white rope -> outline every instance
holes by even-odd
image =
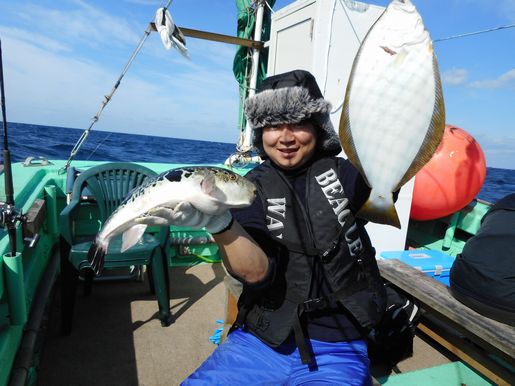
[[[120,84],[124,76],[140,51],[152,30],[150,23],[136,48],[133,52],[121,73],[121,74],[109,94],[104,96],[104,98],[98,111],[92,119],[90,126],[85,130],[73,148],[65,165],[59,171],[59,173],[64,173],[68,168],[72,161],[75,157],[82,145],[86,140],[92,128],[99,119],[101,114],[114,95]],[[176,48],[184,55],[187,57],[187,51],[182,33],[175,25],[170,15],[169,20],[169,26],[174,28],[170,28],[173,42],[176,44]],[[160,9],[162,15],[165,14],[165,26],[167,21],[166,19],[167,9],[173,0],[167,0],[166,6]],[[182,43],[180,43],[179,38],[182,38]],[[156,22],[156,28],[158,27]]]
[[[268,8],[273,15],[275,12],[269,4],[268,1],[265,0],[265,4]]]
[[[59,170],[59,174],[65,172],[78,152],[80,148],[87,138],[92,128],[99,119],[101,114],[114,95],[127,71],[141,49],[144,43],[148,37],[151,32],[150,24],[145,31],[143,36],[138,45],[132,54],[115,84],[109,94],[104,96],[104,100],[102,101],[99,109],[93,118],[91,123],[89,127],[84,131],[72,150],[67,162],[64,167]]]

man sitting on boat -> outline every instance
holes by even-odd
[[[375,259],[375,253],[362,221],[355,219],[354,214],[366,200],[370,191],[363,178],[350,162],[336,156],[342,149],[329,117],[330,103],[324,99],[314,77],[309,72],[298,70],[267,78],[247,102],[246,115],[254,130],[254,143],[258,153],[266,161],[246,175],[258,187],[258,197],[250,207],[232,211],[232,217],[226,214],[216,227],[210,229],[221,250],[227,270],[243,284],[237,320],[226,340],[183,384],[285,384],[292,381],[303,383],[321,382],[334,384],[370,385],[369,365],[365,332],[380,320],[385,308],[385,295]]]

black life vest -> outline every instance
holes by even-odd
[[[288,257],[278,263],[276,276],[273,284],[250,301],[245,291],[240,299],[240,312],[236,323],[243,324],[255,335],[272,347],[276,347],[285,341],[293,330],[304,363],[311,363],[311,357],[303,333],[304,326],[300,322],[303,313],[324,308],[337,302],[344,306],[364,329],[370,329],[378,323],[385,311],[385,292],[375,258],[375,253],[363,227],[358,226],[348,206],[348,200],[340,182],[338,158],[323,158],[314,162],[307,170],[306,193],[306,207],[302,202],[284,175],[267,161],[250,172],[247,177],[257,185],[265,213],[264,220],[271,235],[288,249]],[[333,292],[324,298],[308,299],[312,274],[312,268],[316,259],[322,262],[325,276]]]

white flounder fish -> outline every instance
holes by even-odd
[[[343,110],[340,122],[339,134],[345,152],[350,161],[356,166],[371,188],[370,197],[356,215],[371,221],[401,227],[394,205],[392,194],[415,175],[431,158],[440,143],[445,128],[445,112],[439,70],[431,39],[416,8],[409,0],[393,0],[368,32],[355,58],[347,87]]]
[[[118,234],[123,234],[121,253],[138,243],[146,229],[147,225],[136,222],[136,220],[149,216],[153,208],[164,207],[172,209],[180,202],[188,202],[200,211],[209,215],[217,216],[221,214],[230,208],[238,208],[250,205],[254,200],[256,193],[255,185],[245,178],[229,170],[215,167],[204,167],[198,166],[172,169],[145,181],[145,183],[133,190],[124,201],[112,214],[106,221],[94,241],[88,253],[88,258],[94,271],[98,274],[103,268],[104,258],[111,239]]]

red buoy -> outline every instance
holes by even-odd
[[[483,151],[474,138],[463,129],[450,125],[446,125],[441,144],[429,162],[416,174],[410,216],[413,220],[429,220],[446,216],[464,207],[473,200],[480,190],[486,177],[486,163]]]

